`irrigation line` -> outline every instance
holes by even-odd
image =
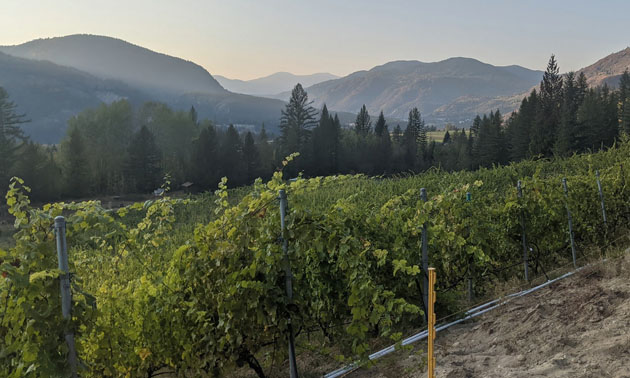
[[[551,280],[549,280],[535,287],[510,294],[502,298],[496,299],[471,309],[465,313],[465,317],[443,325],[436,327],[436,332],[441,331],[470,319],[474,318],[499,307],[507,303],[513,299],[529,294],[550,285],[555,282],[568,277],[591,265],[587,265],[576,269]],[[360,367],[359,362],[354,363],[346,366],[324,375],[324,378],[335,378],[340,377]],[[369,355],[369,360],[375,360],[393,352],[397,349],[395,344]],[[406,345],[425,339],[429,333],[425,330],[417,334],[403,340],[401,344]]]

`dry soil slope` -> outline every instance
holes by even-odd
[[[630,258],[599,267],[588,269],[539,291],[513,301],[502,308],[481,316],[474,322],[455,327],[438,335],[436,342],[437,377],[448,378],[485,377],[630,377]],[[422,344],[413,352],[398,353],[382,361],[374,368],[355,372],[349,377],[425,377],[427,372],[417,367],[422,365],[422,354],[416,353],[426,345]]]
[[[581,71],[586,75],[589,85],[594,86],[602,85],[605,83],[613,87],[618,87],[621,74],[626,70],[630,70],[630,47],[607,56],[599,60],[593,64],[578,71],[578,75]]]

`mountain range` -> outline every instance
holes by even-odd
[[[514,104],[498,100],[502,98],[512,96],[523,92],[540,82],[543,72],[516,66],[498,67],[469,58],[451,58],[439,62],[429,63],[417,61],[393,61],[366,71],[359,71],[342,78],[313,85],[306,89],[317,107],[324,103],[331,109],[357,112],[364,103],[371,114],[381,111],[387,116],[405,119],[411,107],[417,106],[425,119],[431,123],[464,121],[473,117],[478,113],[488,112],[492,110],[510,111],[514,109]],[[276,98],[286,99],[289,93],[285,93]]]
[[[451,121],[467,127],[474,116],[498,109],[505,114],[517,109],[522,98],[541,81],[542,72],[518,66],[495,66],[469,58],[451,58],[438,62],[396,61],[338,78],[330,74],[298,75],[279,73],[249,81],[234,80],[214,75],[195,63],[149,50],[115,38],[90,35],[74,35],[33,41],[15,46],[0,46],[0,85],[6,89],[21,111],[32,121],[22,127],[37,142],[58,143],[64,135],[68,119],[85,109],[124,98],[137,105],[149,101],[161,101],[179,110],[189,110],[193,105],[200,116],[221,124],[267,125],[270,131],[276,131],[281,111],[289,98],[290,90],[296,82],[302,83],[317,108],[326,103],[330,111],[338,112],[342,122],[349,123],[364,103],[375,117],[382,109],[390,122],[404,122],[411,107],[418,107],[427,123],[441,125]],[[583,69],[591,85],[615,85],[624,69],[630,68],[630,48],[610,55]]]
[[[269,97],[284,92],[290,91],[298,82],[304,87],[308,87],[322,82],[339,78],[338,76],[328,73],[319,73],[308,75],[297,75],[286,72],[278,72],[267,76],[250,80],[231,79],[218,75],[213,76],[220,83],[222,87],[232,92]]]

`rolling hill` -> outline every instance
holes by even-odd
[[[329,80],[337,79],[337,76],[327,73],[319,73],[308,75],[296,75],[286,72],[279,72],[271,75],[251,80],[245,80],[231,79],[218,75],[214,76],[219,83],[226,89],[232,92],[271,97],[279,93],[289,91],[298,83],[302,84],[303,88]]]
[[[47,61],[37,61],[19,58],[0,53],[0,86],[4,87],[8,92],[12,101],[17,104],[19,112],[24,113],[32,121],[21,126],[25,132],[35,140],[42,143],[57,143],[65,133],[68,119],[85,109],[97,106],[102,103],[109,103],[123,98],[128,99],[133,103],[139,104],[151,98],[145,93],[118,81],[102,79],[72,68],[60,66]]]
[[[16,46],[0,46],[0,51],[18,57],[35,60],[45,60],[59,65],[71,67],[93,75],[100,78],[120,80],[128,84],[157,94],[172,95],[179,95],[192,92],[211,93],[226,93],[225,89],[202,67],[194,63],[178,58],[158,53],[122,40],[109,37],[92,35],[71,35],[69,36],[35,40]]]
[[[66,37],[34,40],[21,45],[0,47],[0,85],[6,88],[13,100],[32,122],[24,126],[26,133],[36,141],[46,143],[58,143],[64,135],[69,118],[90,107],[124,98],[135,104],[147,101],[160,101],[180,110],[187,110],[194,105],[201,117],[210,119],[220,124],[234,123],[259,125],[264,121],[270,131],[274,131],[285,103],[279,100],[233,93],[226,90],[203,68],[191,62],[162,54],[113,38],[88,35],[75,35]]]

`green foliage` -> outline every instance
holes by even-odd
[[[5,193],[5,189],[10,177],[10,173],[13,166],[17,160],[18,147],[27,140],[19,124],[25,123],[24,115],[21,115],[16,112],[17,105],[9,100],[9,95],[4,88],[0,87],[0,163],[0,194]]]
[[[522,276],[521,213],[525,216],[528,246],[532,248],[530,267],[534,276],[571,261],[565,205],[572,211],[578,252],[588,246],[605,244],[608,235],[626,226],[630,217],[627,181],[630,145],[626,142],[606,151],[554,160],[525,161],[503,167],[449,173],[434,168],[421,175],[392,179],[370,179],[360,174],[283,180],[283,171],[277,171],[268,182],[258,179],[248,190],[227,191],[227,179],[222,179],[213,198],[204,195],[183,201],[163,197],[114,211],[105,210],[98,202],[58,203],[33,209],[20,179],[14,179],[6,199],[17,229],[15,246],[0,254],[0,375],[44,377],[66,375],[66,349],[62,335],[69,326],[75,333],[83,377],[150,376],[166,371],[175,376],[217,376],[243,364],[268,368],[275,360],[267,351],[270,345],[285,345],[289,314],[295,330],[319,329],[327,345],[335,344],[347,358],[368,358],[372,337],[381,336],[398,342],[402,334],[423,325],[422,307],[421,226],[428,226],[430,265],[438,269],[438,312],[443,315],[457,309],[466,277],[474,278],[476,294],[480,295],[502,281]],[[73,288],[73,318],[69,323],[61,319],[59,284],[52,225],[55,215],[66,216]],[[287,301],[281,236],[287,239],[293,278],[293,301]],[[277,197],[280,189],[287,191],[289,203],[286,234],[281,235]],[[600,170],[607,205],[608,225],[603,226],[594,172]],[[453,143],[468,147],[466,133],[453,132]],[[570,194],[565,198],[560,182],[566,176]],[[518,198],[514,183],[523,181],[523,197]],[[281,163],[284,169],[299,155],[293,153]],[[420,187],[427,188],[429,201],[420,201]],[[310,342],[300,333],[298,343]]]

